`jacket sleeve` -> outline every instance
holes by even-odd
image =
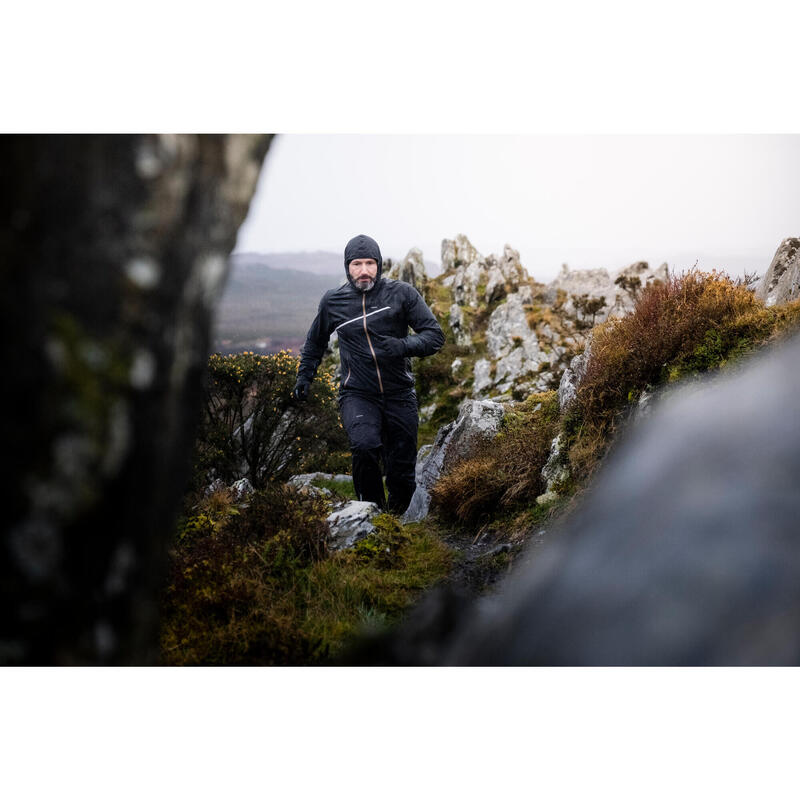
[[[317,314],[308,331],[305,343],[301,351],[301,357],[298,372],[298,380],[304,379],[309,383],[313,382],[317,369],[327,347],[331,332],[327,305],[328,293],[326,293],[320,302]]]
[[[406,304],[408,323],[416,334],[407,336],[403,340],[407,350],[406,355],[420,357],[432,355],[441,349],[445,342],[445,336],[438,322],[420,294],[414,287],[409,285],[409,289]]]

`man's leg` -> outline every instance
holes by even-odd
[[[389,492],[388,505],[389,511],[396,514],[402,514],[408,506],[416,487],[415,476],[417,449],[418,414],[416,395],[412,390],[400,396],[386,399],[384,411],[384,427],[383,432],[384,458],[386,470],[386,484]]]
[[[377,503],[381,509],[386,509],[386,503],[380,465],[381,449],[381,409],[379,400],[348,393],[341,396],[339,400],[340,412],[343,426],[349,438],[353,460],[353,481],[355,493],[358,499]]]

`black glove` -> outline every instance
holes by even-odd
[[[406,343],[401,339],[392,337],[388,337],[380,343],[383,352],[390,357],[395,358],[406,356],[407,348]]]
[[[298,379],[292,393],[293,399],[300,401],[307,401],[310,384],[306,379]]]

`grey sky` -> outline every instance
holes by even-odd
[[[782,238],[800,234],[800,136],[736,135],[571,135],[492,136],[472,135],[312,135],[280,135],[272,144],[248,218],[240,231],[236,252],[341,250],[349,237],[364,232],[378,239],[385,257],[402,258],[411,247],[421,247],[425,258],[439,263],[441,240],[463,232],[482,253],[499,253],[506,242],[520,251],[523,265],[540,281],[554,277],[562,261],[574,268],[605,266],[613,270],[639,259],[683,269],[698,261],[701,268],[726,267],[733,275],[750,268],[763,273]]]

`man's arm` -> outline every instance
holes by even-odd
[[[330,293],[326,292],[319,305],[317,314],[308,331],[305,343],[301,351],[301,357],[298,372],[297,384],[304,383],[309,386],[312,382],[326,349],[330,336],[329,320],[327,306],[327,300]]]
[[[406,350],[405,355],[419,357],[429,356],[441,349],[445,342],[445,336],[438,322],[417,289],[409,285],[409,289],[406,308],[409,326],[415,331],[415,335],[410,335],[401,340],[405,345]]]

